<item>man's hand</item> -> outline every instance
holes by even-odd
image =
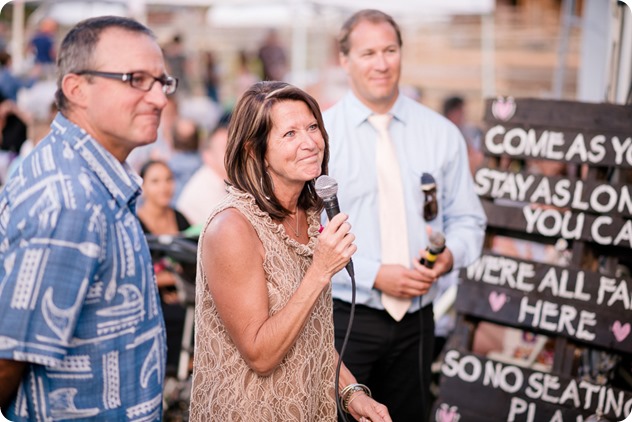
[[[422,264],[417,260],[413,261],[414,268],[420,272],[423,276],[423,280],[433,283],[441,276],[452,270],[454,263],[453,255],[449,249],[445,248],[443,252],[437,255],[433,268],[429,268]],[[425,254],[425,250],[421,251],[422,258]]]
[[[380,267],[374,284],[374,288],[378,289],[384,293],[394,297],[410,299],[427,293],[432,285],[432,280],[416,269],[409,269],[397,264],[385,264]]]
[[[382,292],[395,297],[410,299],[421,295],[426,294],[439,277],[451,270],[453,266],[453,255],[447,247],[442,253],[438,255],[433,268],[431,269],[420,264],[418,259],[413,261],[413,269],[409,269],[397,264],[386,264],[381,266],[377,274],[374,287]]]

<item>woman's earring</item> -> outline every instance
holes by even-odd
[[[265,190],[263,181],[263,177],[264,176],[260,177],[260,183],[261,191],[264,192],[265,192]],[[264,194],[264,198],[267,198],[265,199],[270,200],[270,198],[269,196]]]

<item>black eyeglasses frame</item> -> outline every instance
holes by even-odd
[[[156,77],[144,71],[139,71],[124,73],[99,71],[87,69],[75,72],[71,72],[78,75],[86,75],[95,76],[127,82],[131,87],[145,92],[149,92],[152,89],[155,82],[159,82],[161,84],[162,90],[165,95],[171,95],[176,92],[178,85],[178,79],[174,77],[166,75],[160,77]],[[140,74],[152,78],[153,80],[147,88],[142,88],[133,84],[135,74]]]

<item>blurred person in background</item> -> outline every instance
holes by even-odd
[[[340,390],[345,409],[359,421],[390,422],[387,409],[372,399],[366,386],[359,385],[343,364],[339,384],[335,386],[337,355],[334,344],[331,298],[331,276],[346,266],[355,250],[354,239],[344,214],[339,214],[321,230],[319,217],[323,207],[322,200],[315,194],[314,179],[327,172],[328,140],[316,100],[301,90],[282,82],[260,82],[251,87],[240,99],[231,118],[226,158],[229,194],[214,210],[204,228],[199,242],[195,326],[195,354],[190,419],[194,421],[333,421],[336,417],[335,387]]]
[[[248,90],[253,84],[260,81],[261,79],[252,69],[252,61],[248,52],[244,50],[240,50],[238,53],[237,62],[237,69],[235,74],[233,94],[235,103],[240,98],[242,94]]]
[[[181,34],[175,34],[163,47],[163,51],[168,71],[179,80],[179,93],[185,96],[190,93],[191,88],[190,81],[190,65],[186,52],[183,38]]]
[[[317,77],[312,85],[308,86],[307,91],[317,99],[322,110],[326,110],[341,98],[348,91],[348,84],[346,75],[344,71],[340,66],[339,59],[339,48],[336,38],[332,37],[327,54],[327,59],[323,66],[320,70]]]
[[[209,51],[204,53],[204,63],[203,82],[205,87],[206,95],[216,103],[220,103],[220,83],[219,66],[213,52]]]
[[[50,126],[52,123],[58,110],[53,101],[49,106],[49,114],[41,116],[36,113],[32,114],[31,122],[28,126],[28,137],[21,147],[19,153],[12,161],[8,170],[8,178],[13,174],[21,162],[50,131]]]
[[[472,124],[467,121],[466,104],[464,98],[460,96],[453,96],[445,99],[442,109],[444,116],[458,127],[466,141],[468,153],[468,158],[470,165],[470,170],[472,174],[482,165],[484,157],[482,147],[483,137],[483,133],[481,129]]]
[[[38,76],[23,77],[19,77],[14,74],[12,68],[12,62],[11,55],[5,52],[0,52],[0,94],[11,101],[17,102],[18,92],[24,88],[30,88],[38,80]]]
[[[28,135],[28,125],[31,120],[31,116],[21,108],[17,106],[15,102],[9,99],[5,98],[0,93],[0,185],[6,183],[11,163],[18,155],[22,146],[27,139]]]
[[[172,149],[167,162],[173,174],[175,185],[175,189],[173,193],[172,204],[173,206],[178,200],[183,188],[192,176],[203,164],[199,150],[200,130],[197,124],[193,120],[180,117],[175,122],[172,131]]]
[[[8,48],[8,40],[7,33],[10,32],[8,28],[6,23],[4,21],[0,21],[0,52],[7,52]]]
[[[33,63],[37,73],[45,77],[54,77],[54,68],[57,57],[55,42],[55,38],[58,27],[57,21],[49,17],[45,17],[40,22],[38,26],[38,30],[30,40],[28,45],[29,51],[33,57]]]
[[[258,51],[258,57],[262,66],[262,79],[269,81],[281,81],[285,79],[288,69],[288,62],[284,47],[281,43],[277,29],[271,29],[268,32]]]
[[[172,172],[165,162],[157,160],[148,161],[141,169],[140,174],[143,180],[142,189],[142,202],[138,209],[138,216],[144,233],[154,235],[178,235],[190,227],[189,220],[177,210],[171,207],[175,184]],[[190,277],[189,282],[193,282],[194,271],[186,273],[184,267],[171,259],[163,253],[152,251],[152,259],[157,285],[159,289],[167,336],[167,371],[173,371],[177,368],[182,338],[185,314],[185,308],[179,301],[177,293],[177,277]]]
[[[227,176],[224,163],[226,147],[228,138],[227,122],[218,125],[212,133],[203,140],[201,147],[201,155],[203,164],[193,175],[185,185],[177,202],[177,207],[193,225],[201,226],[207,219],[211,211],[225,196],[227,192],[225,180]]]

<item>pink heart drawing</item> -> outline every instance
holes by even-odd
[[[617,342],[621,342],[629,335],[631,328],[630,323],[621,324],[620,320],[616,320],[613,324],[612,329],[614,335]]]
[[[460,419],[460,415],[457,413],[458,409],[455,405],[449,408],[447,404],[443,403],[437,412],[437,422],[456,422]]]
[[[501,98],[503,97],[499,97],[493,101],[491,109],[494,117],[499,120],[506,121],[510,120],[513,116],[516,110],[516,104],[513,97]]]
[[[507,300],[507,296],[503,293],[497,293],[496,291],[492,291],[489,295],[489,296],[488,300],[490,305],[493,312],[497,312],[503,307]]]

